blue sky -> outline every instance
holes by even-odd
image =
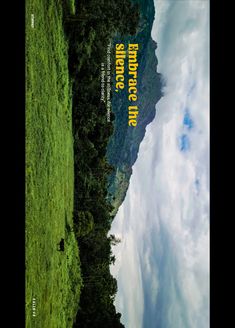
[[[180,138],[180,150],[183,151],[188,151],[190,148],[190,143],[189,136],[186,134],[182,134]]]
[[[187,109],[184,116],[183,123],[189,130],[192,129],[194,124],[190,114],[189,110]]]
[[[121,238],[122,242],[113,248],[116,259],[115,266],[111,266],[111,271],[118,281],[118,291],[115,303],[118,311],[122,312],[122,321],[127,328],[209,328],[209,156],[209,0],[155,0],[156,15],[151,37],[157,42],[158,71],[162,73],[166,81],[164,91],[165,95],[156,106],[157,113],[155,119],[147,128],[145,137],[141,144],[138,158],[134,166],[129,188],[124,202],[120,208],[110,231]]]

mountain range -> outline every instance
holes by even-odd
[[[119,207],[124,200],[128,188],[133,166],[138,156],[140,144],[145,135],[147,125],[153,121],[156,113],[156,104],[163,95],[162,90],[163,82],[161,74],[157,70],[158,61],[155,52],[157,48],[157,43],[151,37],[151,32],[155,14],[155,10],[153,0],[140,0],[135,2],[139,4],[140,14],[140,21],[137,33],[133,36],[120,37],[118,36],[114,39],[114,43],[123,43],[126,45],[129,43],[139,43],[138,60],[138,99],[135,103],[138,107],[139,111],[137,127],[128,126],[128,108],[129,104],[128,97],[128,89],[126,86],[122,93],[112,93],[112,110],[115,116],[114,125],[114,132],[109,141],[107,149],[107,157],[110,164],[115,168],[109,179],[109,199],[114,208],[113,215],[117,213]],[[128,67],[125,68],[125,81],[128,81]]]

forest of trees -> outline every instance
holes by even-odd
[[[114,304],[114,299],[117,292],[117,281],[110,273],[110,265],[116,260],[112,253],[111,246],[119,242],[113,235],[108,235],[113,218],[111,215],[112,207],[107,199],[108,187],[108,177],[113,169],[107,161],[106,154],[108,141],[113,132],[113,121],[115,117],[111,113],[111,122],[107,122],[106,106],[100,99],[100,66],[105,60],[107,45],[116,35],[135,34],[139,19],[139,8],[128,0],[81,0],[76,2],[76,16],[64,16],[64,26],[69,42],[69,68],[72,82],[73,94],[73,120],[75,176],[74,215],[74,228],[79,246],[83,284],[78,313],[74,327],[100,327],[113,328],[124,327],[120,320],[121,314],[116,312]]]

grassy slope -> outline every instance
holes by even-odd
[[[26,327],[51,328],[71,327],[72,323],[68,318],[74,318],[77,308],[80,293],[81,281],[79,256],[77,244],[73,233],[67,233],[65,228],[66,220],[72,227],[73,196],[74,171],[73,162],[73,146],[71,112],[71,91],[69,83],[68,70],[67,46],[62,29],[62,9],[59,1],[45,0],[26,0],[26,7]],[[65,252],[58,252],[57,244],[63,236],[65,240]],[[36,297],[36,318],[32,314],[32,299]],[[31,14],[34,14],[35,26],[31,28]]]

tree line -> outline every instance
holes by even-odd
[[[107,112],[105,103],[100,101],[100,66],[105,60],[107,46],[115,35],[134,34],[138,26],[139,16],[139,9],[137,5],[132,4],[130,0],[85,0],[76,1],[76,15],[64,15],[64,26],[69,46],[69,70],[72,83],[73,106],[72,110],[73,120],[75,185],[74,186],[74,229],[79,248],[83,281],[83,286],[80,299],[79,307],[74,327],[99,327],[114,328],[125,327],[120,321],[121,314],[116,312],[114,301],[117,290],[117,281],[110,273],[110,265],[115,263],[115,257],[112,253],[112,246],[120,241],[113,235],[108,235],[113,218],[111,214],[113,208],[108,200],[108,178],[113,171],[113,167],[108,162],[106,157],[107,145],[110,137],[113,133],[115,116],[111,112],[111,120],[107,123]]]

